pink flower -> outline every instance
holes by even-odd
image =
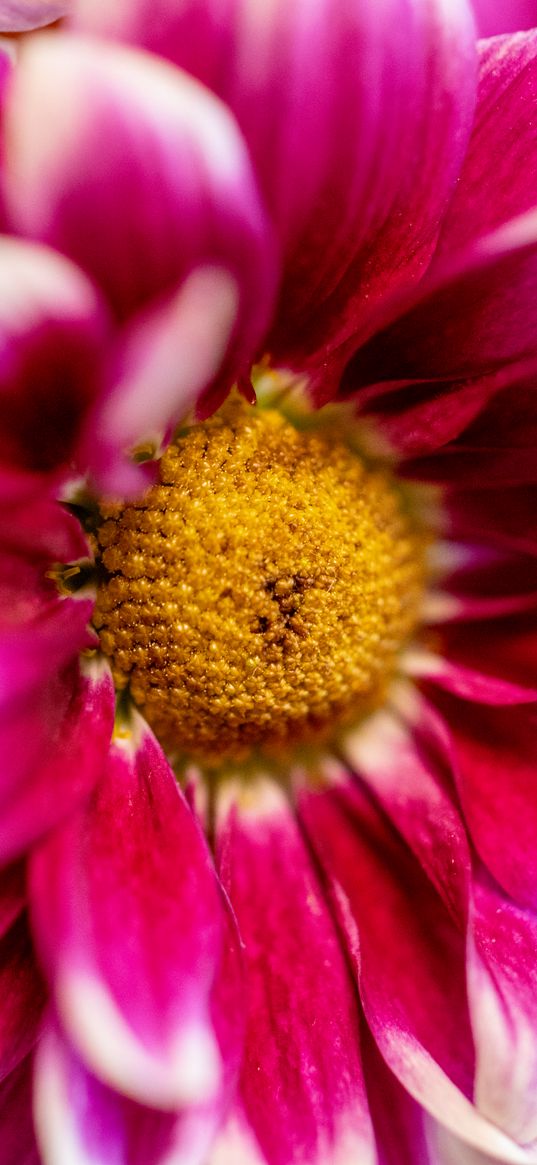
[[[63,30],[29,37],[1,71],[2,123],[0,421],[1,739],[0,1036],[2,1165],[203,1165],[483,1164],[537,1162],[536,674],[537,150],[532,112],[537,86],[537,32],[476,43],[464,0],[290,0],[76,1]],[[362,604],[356,636],[373,670],[389,659],[367,706],[296,751],[280,701],[276,728],[286,743],[278,755],[232,751],[244,722],[223,724],[221,767],[210,751],[178,759],[128,702],[124,667],[134,698],[148,660],[161,718],[160,663],[178,644],[147,637],[143,613],[178,565],[155,577],[128,531],[155,550],[154,494],[141,495],[159,475],[158,458],[178,427],[213,416],[235,383],[251,397],[250,375],[261,401],[268,392],[302,453],[273,502],[308,542],[325,468],[343,463],[365,483],[356,516],[335,505],[334,526],[313,548],[329,580],[316,590],[345,625],[373,578],[387,589],[379,623]],[[237,648],[228,632],[232,533],[209,521],[214,487],[199,455],[184,490],[202,516],[187,546],[195,571],[206,548],[212,563],[163,602],[188,637],[191,603],[219,650]],[[297,570],[268,579],[264,597],[293,659],[310,668],[302,591],[314,583]],[[272,466],[264,463],[253,495],[225,468],[231,445],[219,463],[230,514],[245,495],[248,535],[259,538]],[[349,569],[348,603],[338,610],[338,549],[340,522],[364,521]],[[131,631],[111,631],[110,577],[131,609]],[[238,681],[229,673],[195,725],[206,731]],[[426,595],[393,649],[386,646],[413,587]],[[295,494],[313,448],[319,487]],[[290,424],[306,395],[313,440]],[[268,415],[243,405],[249,441]],[[213,673],[205,660],[202,684],[190,670],[192,707]],[[221,607],[202,604],[222,570]],[[276,571],[282,543],[276,538],[261,549]],[[292,710],[304,679],[285,690]],[[315,676],[334,647],[326,636]],[[412,588],[396,583],[410,562]],[[245,458],[252,473],[263,443]],[[316,720],[309,704],[299,727]]]

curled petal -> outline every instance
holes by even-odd
[[[273,1165],[334,1162],[338,1163],[356,1159],[368,1163],[375,1159],[359,1054],[360,1017],[334,925],[314,869],[291,810],[277,787],[266,781],[249,788],[243,802],[239,791],[221,802],[218,830],[218,865],[223,884],[230,897],[245,946],[247,1005],[246,1045],[240,1089],[246,1119],[266,1161]]]
[[[168,1109],[208,1101],[219,1088],[221,1060],[210,1013],[210,996],[220,959],[223,915],[208,849],[159,746],[138,717],[134,733],[114,743],[91,801],[46,841],[31,862],[32,899],[38,944],[51,981],[62,1022],[86,1063],[102,1080],[141,1102]]]

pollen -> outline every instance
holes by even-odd
[[[258,409],[234,398],[210,420],[183,430],[161,459],[160,480],[142,499],[125,507],[106,506],[96,537],[101,579],[94,618],[103,652],[109,657],[117,690],[127,690],[165,747],[172,753],[209,762],[246,757],[254,750],[278,751],[331,734],[339,723],[358,717],[381,700],[400,652],[418,621],[425,577],[423,537],[414,526],[392,477],[386,471],[369,468],[340,437],[297,428],[275,410]]]

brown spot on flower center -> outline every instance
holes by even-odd
[[[254,748],[276,749],[328,733],[337,721],[359,714],[378,699],[394,669],[396,655],[416,624],[424,583],[424,541],[405,512],[397,489],[388,474],[367,468],[342,440],[296,429],[276,411],[258,410],[234,400],[207,422],[190,428],[170,446],[161,460],[160,481],[143,499],[124,508],[107,506],[96,539],[105,577],[100,587],[95,616],[103,650],[110,659],[117,688],[127,688],[166,748],[213,763],[223,758],[243,757]]]

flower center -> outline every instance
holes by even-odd
[[[232,399],[213,419],[184,431],[166,451],[160,464],[160,482],[139,501],[126,507],[106,506],[97,535],[99,556],[103,569],[95,616],[103,650],[110,659],[117,688],[127,689],[166,748],[213,763],[222,758],[244,758],[253,748],[278,749],[327,735],[338,722],[362,714],[380,699],[394,668],[396,655],[416,624],[424,583],[424,542],[404,510],[400,494],[387,472],[369,469],[342,439],[297,429],[276,411],[257,409]]]

